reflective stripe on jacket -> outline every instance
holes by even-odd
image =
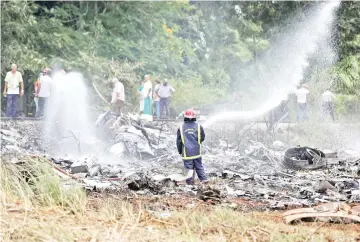
[[[201,133],[200,124],[193,122],[187,122],[189,123],[184,123],[180,128],[181,141],[183,145],[182,144],[183,148],[182,153],[183,160],[189,160],[196,159],[201,157]]]

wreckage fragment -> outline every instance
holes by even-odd
[[[278,151],[282,151],[285,150],[285,146],[284,143],[283,143],[280,141],[277,140],[273,142],[272,147],[274,149]]]
[[[211,201],[215,203],[220,203],[221,201],[221,194],[220,190],[210,186],[206,186],[204,187],[200,187],[197,193],[197,197],[202,200],[205,201]]]
[[[294,221],[299,220],[305,219],[308,221],[312,221],[317,218],[326,218],[329,222],[335,219],[340,219],[344,222],[360,222],[360,205],[352,207],[344,203],[328,203],[317,206],[313,208],[303,208],[291,210],[284,213],[283,215],[287,224],[293,223]]]
[[[134,172],[132,173],[124,176],[123,180],[127,185],[130,190],[138,191],[141,190],[148,189],[153,192],[158,194],[161,190],[163,185],[163,183],[167,181],[165,180],[158,182],[157,182],[151,179],[148,175],[143,172],[138,172],[136,173]]]
[[[320,193],[325,193],[327,190],[328,189],[335,191],[337,191],[336,187],[334,187],[335,183],[334,185],[332,184],[328,181],[322,180],[318,180],[318,182],[317,180],[313,186],[314,191]]]
[[[326,164],[325,154],[321,151],[313,148],[307,147],[298,147],[294,148],[290,148],[285,152],[284,157],[282,164],[287,168],[297,170],[313,170],[321,168],[325,166]]]

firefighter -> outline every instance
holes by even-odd
[[[201,144],[205,140],[205,135],[204,130],[202,126],[196,122],[196,115],[194,109],[189,109],[184,112],[184,124],[181,125],[177,132],[177,148],[179,153],[182,157],[184,164],[184,169],[191,169],[195,171],[198,177],[202,183],[206,183],[207,179],[204,168],[202,163]],[[189,185],[195,184],[193,178],[188,178],[185,182]]]

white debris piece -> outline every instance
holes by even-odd
[[[123,142],[120,142],[116,144],[112,146],[111,145],[110,152],[117,155],[123,154],[126,150],[126,148]]]
[[[112,183],[108,181],[98,181],[91,179],[86,179],[86,178],[82,180],[88,188],[89,187],[90,187],[98,189],[109,187],[113,184]]]
[[[274,149],[278,151],[282,151],[285,150],[285,146],[283,142],[277,140],[273,142],[272,147]]]

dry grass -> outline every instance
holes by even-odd
[[[32,182],[26,182],[13,165],[1,166],[1,235],[0,241],[356,241],[355,238],[360,236],[360,229],[358,225],[335,225],[318,223],[294,225],[285,225],[279,213],[244,213],[221,206],[207,205],[194,199],[154,198],[141,198],[133,195],[133,199],[125,200],[123,196],[86,197],[84,192],[76,186],[64,188],[60,179],[55,176],[51,169],[43,163],[38,161],[27,161],[32,165],[26,169],[33,169],[39,173],[32,176]]]

